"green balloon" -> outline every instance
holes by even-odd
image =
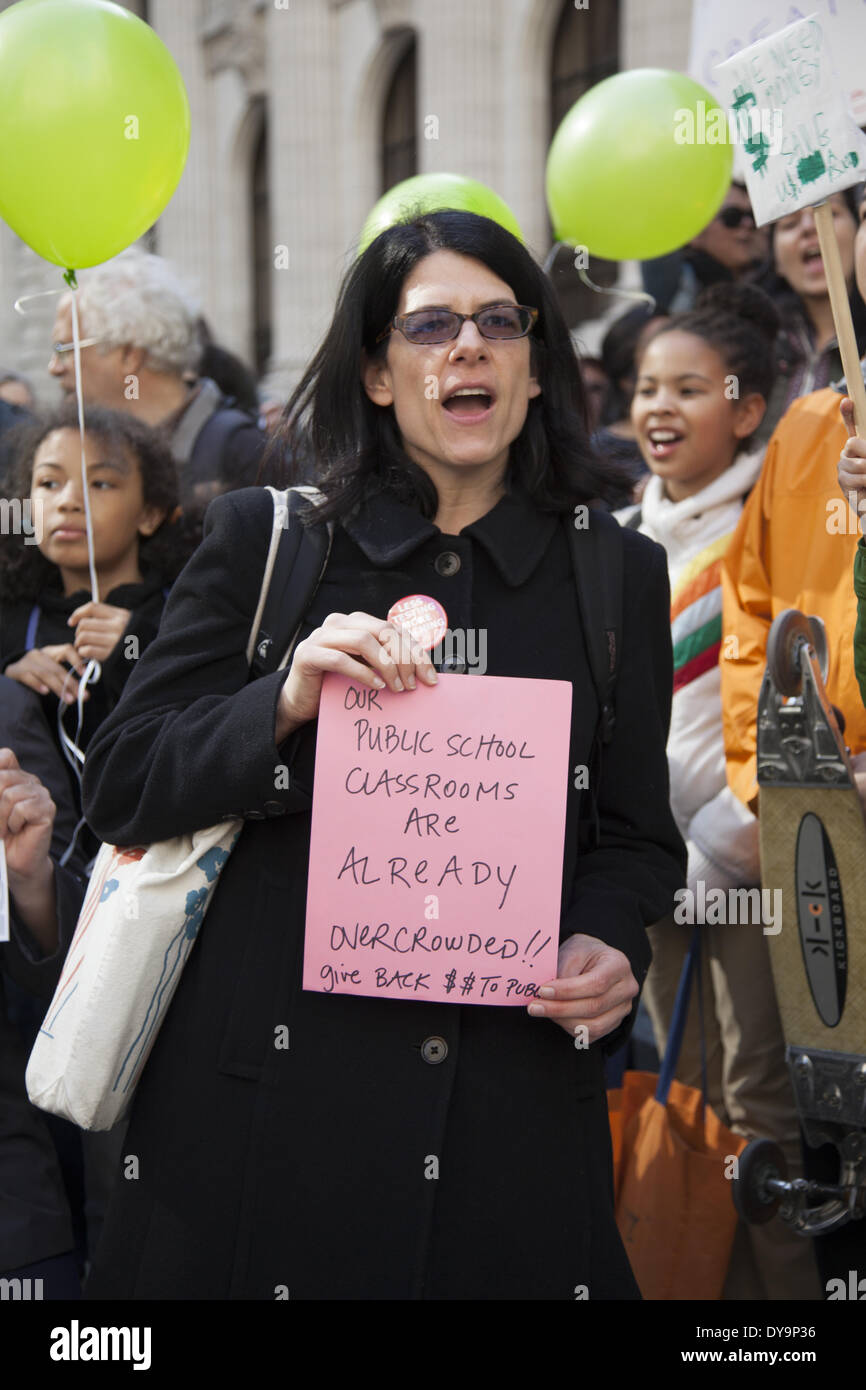
[[[733,149],[728,137],[727,116],[707,90],[682,73],[657,69],[638,69],[618,74],[592,87],[565,115],[550,146],[546,176],[548,206],[557,240],[586,247],[590,253],[613,260],[654,258],[681,247],[705,227],[720,207],[732,179]]]
[[[42,257],[65,268],[82,268],[105,262],[141,236],[159,217],[180,181],[189,146],[190,114],[184,82],[168,49],[151,28],[123,7],[103,0],[20,0],[0,15],[0,214],[10,227]]]
[[[495,192],[477,181],[458,175],[443,173],[431,173],[412,177],[395,185],[380,198],[367,217],[360,239],[359,254],[384,230],[414,215],[448,208],[468,211],[485,216],[497,222],[521,241],[523,237],[520,227],[509,207]]]

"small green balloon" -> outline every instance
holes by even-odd
[[[0,217],[43,258],[60,266],[81,268],[103,263],[140,237],[158,219],[178,185],[187,157],[190,129],[189,106],[183,80],[168,48],[149,26],[121,6],[104,0],[22,0],[0,14]]]
[[[523,238],[521,229],[509,207],[495,192],[477,181],[458,175],[443,173],[432,173],[412,177],[395,185],[382,196],[368,215],[360,237],[359,254],[363,253],[369,245],[381,232],[412,215],[451,208],[483,215],[499,223],[522,242]]]
[[[687,243],[709,223],[723,201],[731,180],[733,158],[726,113],[701,85],[681,73],[657,69],[640,69],[622,72],[596,85],[581,97],[564,117],[549,149],[546,177],[548,207],[557,240],[586,247],[590,253],[613,260],[648,259],[671,252]]]

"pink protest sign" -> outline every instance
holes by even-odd
[[[567,681],[440,674],[438,685],[399,693],[371,690],[331,673],[325,677],[319,714],[306,923],[303,987],[310,990],[446,1002],[524,1005],[542,983],[555,977],[558,951],[572,690]]]

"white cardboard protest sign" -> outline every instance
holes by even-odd
[[[688,74],[706,87],[717,100],[721,100],[717,65],[740,51],[815,11],[825,30],[834,53],[842,91],[857,124],[866,124],[866,7],[861,0],[809,0],[800,5],[788,0],[702,0],[693,0]]]
[[[743,130],[744,174],[758,226],[818,202],[866,178],[866,138],[849,115],[827,40],[827,32],[815,13],[742,50],[717,68],[721,89],[720,98]]]

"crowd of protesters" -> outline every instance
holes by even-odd
[[[150,648],[151,685],[172,688],[171,643],[181,643],[180,616],[160,626],[167,602],[194,614],[196,585],[215,584],[216,538],[252,522],[254,499],[230,512],[216,498],[269,481],[321,481],[334,514],[379,469],[394,495],[394,527],[419,505],[418,544],[434,532],[464,541],[481,517],[419,444],[405,383],[379,350],[362,357],[364,408],[398,420],[401,432],[341,434],[327,363],[339,360],[335,328],[285,412],[261,396],[253,372],[214,339],[194,297],[166,262],[134,248],[82,276],[78,305],[93,556],[86,532],[69,295],[59,299],[49,368],[65,399],[47,415],[37,408],[31,383],[16,371],[0,371],[0,475],[3,497],[40,504],[42,537],[5,537],[0,556],[0,826],[7,852],[13,939],[0,950],[0,1274],[43,1277],[47,1297],[77,1297],[98,1249],[124,1146],[125,1122],[106,1134],[85,1133],[32,1107],[23,1088],[26,1059],[51,994],[100,839],[93,827],[156,825],[150,803],[138,808],[147,756],[140,739],[128,789],[105,789],[123,775],[103,735],[164,719],[137,677],[138,705],[123,693],[131,671]],[[825,521],[849,431],[840,412],[844,383],[812,213],[795,213],[766,229],[756,228],[745,189],[734,183],[713,221],[687,248],[642,267],[655,306],[631,308],[610,325],[597,358],[576,362],[572,387],[556,377],[552,350],[519,381],[529,430],[558,402],[573,426],[584,486],[629,530],[659,543],[667,559],[671,620],[647,661],[670,655],[673,698],[663,736],[668,768],[670,832],[656,831],[657,882],[642,906],[654,961],[616,939],[630,972],[607,1036],[623,1045],[606,1066],[623,1062],[639,984],[662,1057],[689,930],[651,912],[679,854],[686,886],[749,888],[760,883],[755,765],[756,712],[770,622],[782,607],[823,617],[834,651],[827,693],[844,715],[851,754],[866,758],[866,716],[855,661],[857,533],[831,535]],[[746,928],[706,927],[703,1036],[710,1104],[733,1130],[781,1144],[792,1176],[832,1177],[832,1158],[802,1145],[764,934]],[[457,314],[470,319],[476,282],[460,278],[472,264],[547,318],[545,348],[560,330],[543,278],[499,239],[432,219],[418,221],[400,280],[385,262],[376,267],[396,305],[415,289],[414,266],[435,264],[445,294],[453,274]],[[727,1299],[818,1299],[829,1272],[846,1271],[864,1245],[854,1226],[813,1242],[776,1223],[739,1230],[725,1291]],[[509,586],[530,581],[510,575],[511,526],[540,557],[552,540],[513,445],[506,517],[496,488],[483,494],[494,525],[485,539]],[[859,188],[831,198],[859,351],[866,351],[866,204]],[[157,1254],[143,1295],[118,1252],[137,1222],[155,1218],[128,1192],[117,1194],[96,1277],[105,1297],[119,1269],[132,1295],[160,1297]],[[452,1266],[465,1249],[466,1210],[442,1188],[452,1224],[430,1262],[428,1297],[478,1296]],[[482,375],[506,346],[482,335],[475,321],[456,325],[454,355]],[[607,1297],[637,1297],[608,1233],[594,1268]],[[293,686],[278,745],[301,749],[317,708]],[[379,544],[361,509],[337,558],[345,566],[366,564]],[[693,1008],[680,1061],[681,1079],[701,1084],[700,1026]],[[345,289],[337,314],[374,313],[375,286],[354,280]],[[101,783],[87,797],[70,743],[83,756],[94,740]],[[166,1277],[170,1297],[189,1296],[177,1270]],[[79,690],[88,662],[96,660],[102,675]],[[499,1297],[518,1296],[502,1269]],[[438,506],[423,502],[430,479],[439,491]],[[340,454],[330,473],[321,462],[328,447]],[[362,606],[349,584],[345,612]],[[465,1161],[483,1161],[467,1141]],[[514,666],[507,674],[551,674]],[[866,771],[857,781],[866,807]],[[808,530],[808,548],[791,541]]]

